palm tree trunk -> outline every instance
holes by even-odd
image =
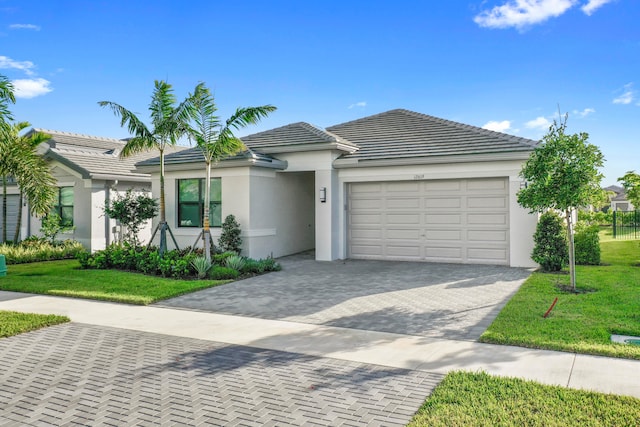
[[[22,219],[23,203],[22,205],[23,197],[23,193],[20,189],[18,204],[17,222],[13,240],[13,243],[16,244],[19,242],[21,225]]]
[[[2,209],[2,242],[5,243],[7,242],[7,180],[5,174],[2,177],[2,194],[3,198]]]
[[[211,168],[211,162],[206,160],[206,173],[205,192],[204,203],[203,226],[203,230],[204,250],[206,259],[209,261],[211,260],[211,254],[210,256],[211,248],[210,221],[209,222],[210,208],[210,190]]]
[[[160,231],[160,243],[159,252],[161,258],[167,249],[166,236],[166,216],[165,193],[164,168],[164,149],[160,148],[159,153],[160,151],[160,221],[159,225]]]

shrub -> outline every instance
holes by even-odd
[[[272,258],[267,258],[259,261],[261,264],[264,271],[280,271],[281,269],[281,265]]]
[[[264,273],[264,266],[262,262],[251,259],[247,259],[243,267],[240,271],[243,273],[248,274],[260,274]]]
[[[74,258],[77,254],[85,251],[84,247],[77,241],[69,240],[52,244],[44,239],[30,239],[23,244],[23,242],[16,245],[0,244],[0,254],[5,255],[7,264],[15,264],[54,260]]]
[[[209,271],[207,275],[209,279],[218,280],[232,280],[237,278],[240,274],[238,271],[231,268],[219,266],[213,266]]]
[[[241,231],[240,226],[233,215],[228,215],[223,222],[222,227],[221,236],[219,237],[218,244],[223,251],[232,251],[239,255],[241,251],[242,240],[240,236]]]
[[[223,265],[225,264],[225,260],[229,257],[237,255],[239,255],[235,252],[231,251],[227,251],[219,254],[214,254],[212,258],[214,264]]]
[[[244,267],[246,262],[244,258],[238,255],[234,255],[227,257],[225,260],[225,266],[233,269],[238,271],[242,271]]]
[[[211,261],[207,260],[205,256],[197,256],[191,261],[192,265],[196,271],[198,279],[202,279],[205,278],[208,272],[212,265]]]
[[[563,225],[563,219],[551,210],[541,215],[534,236],[535,245],[532,254],[532,259],[542,266],[543,271],[560,271],[568,262],[568,248],[565,229]]]
[[[50,213],[42,218],[41,227],[40,231],[51,244],[54,244],[56,236],[61,233],[65,233],[73,231],[75,227],[64,223],[59,215],[55,213]]]
[[[575,250],[575,256],[576,264],[583,265],[599,265],[601,260],[600,244],[598,232],[599,228],[597,224],[590,225],[579,221],[576,226],[576,231],[574,236]]]

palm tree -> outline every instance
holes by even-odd
[[[194,140],[197,145],[202,151],[206,167],[205,193],[203,221],[203,229],[201,233],[204,244],[204,251],[206,258],[210,260],[211,243],[209,213],[210,207],[210,189],[211,167],[224,158],[242,151],[245,147],[241,140],[234,136],[233,131],[257,123],[271,112],[276,110],[276,106],[268,105],[254,107],[238,108],[234,114],[223,123],[216,114],[217,109],[214,97],[204,83],[200,83],[196,87],[193,94],[189,95],[189,114],[194,123],[189,129],[189,138]]]
[[[126,126],[129,132],[134,135],[126,144],[120,154],[121,157],[126,157],[152,149],[158,149],[160,156],[160,221],[153,234],[150,243],[158,230],[160,230],[160,256],[167,250],[166,231],[169,230],[175,246],[179,247],[166,221],[164,173],[164,153],[168,145],[174,146],[186,132],[188,119],[187,102],[183,102],[176,107],[176,99],[171,85],[164,81],[156,81],[149,108],[152,128],[147,127],[135,114],[119,104],[108,101],[101,101],[97,103],[103,107],[109,107],[115,115],[121,118],[121,127]]]
[[[13,120],[12,115],[8,107],[10,103],[14,104],[16,100],[15,98],[13,85],[11,83],[4,75],[0,75],[0,132],[3,134],[9,131],[9,122]]]
[[[24,196],[29,203],[31,212],[37,215],[45,215],[51,210],[56,194],[55,181],[45,160],[37,153],[36,148],[39,144],[47,140],[50,136],[35,130],[24,135],[19,135],[23,130],[31,126],[29,122],[19,122],[9,126],[8,130],[0,140],[0,174],[2,178],[3,202],[2,210],[3,216],[2,231],[3,241],[7,241],[7,206],[6,189],[8,176],[14,176],[20,188],[18,222],[13,241],[17,242],[21,223],[22,207],[22,200]]]

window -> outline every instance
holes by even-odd
[[[183,179],[177,180],[178,200],[178,227],[202,227],[203,223],[204,207],[204,196],[206,188],[204,179]],[[211,227],[220,227],[222,223],[221,216],[221,178],[212,178],[210,188],[210,202],[209,221]]]
[[[74,196],[73,187],[59,187],[57,196],[52,212],[58,214],[61,219],[61,225],[66,226],[73,226]]]

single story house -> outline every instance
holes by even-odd
[[[634,211],[635,208],[631,202],[627,199],[625,190],[622,186],[613,185],[605,188],[604,190],[613,193],[610,199],[611,207],[609,208],[613,211]]]
[[[530,258],[537,216],[518,206],[516,194],[524,184],[519,176],[523,163],[537,145],[536,141],[487,130],[402,109],[397,109],[325,128],[301,122],[243,137],[247,151],[224,160],[213,168],[211,208],[212,235],[215,242],[220,234],[220,224],[229,213],[235,215],[242,228],[243,254],[256,258],[271,256],[277,257],[313,249],[317,260],[356,259],[392,260],[504,265],[522,267],[536,266]],[[165,185],[168,223],[181,246],[194,245],[202,223],[205,164],[198,148],[191,148],[165,156]],[[159,158],[137,162],[139,172],[151,175],[153,197],[159,195]]]
[[[102,249],[120,238],[120,229],[116,221],[109,218],[104,214],[105,201],[110,200],[119,193],[123,193],[130,189],[136,192],[145,192],[150,194],[151,188],[150,175],[136,170],[135,165],[139,161],[157,156],[157,152],[151,151],[123,159],[118,156],[127,141],[42,129],[33,129],[51,135],[50,139],[42,143],[36,150],[50,163],[52,173],[57,182],[58,194],[55,209],[64,222],[73,226],[73,231],[58,236],[59,239],[76,239],[91,251]],[[19,198],[19,187],[14,183],[8,188],[8,238],[12,238],[17,221],[17,205]],[[20,233],[22,239],[32,235],[40,235],[40,219],[30,215],[28,207],[25,202]],[[140,233],[141,241],[149,240],[151,236],[150,222]],[[176,147],[168,151],[178,151],[185,147]]]

